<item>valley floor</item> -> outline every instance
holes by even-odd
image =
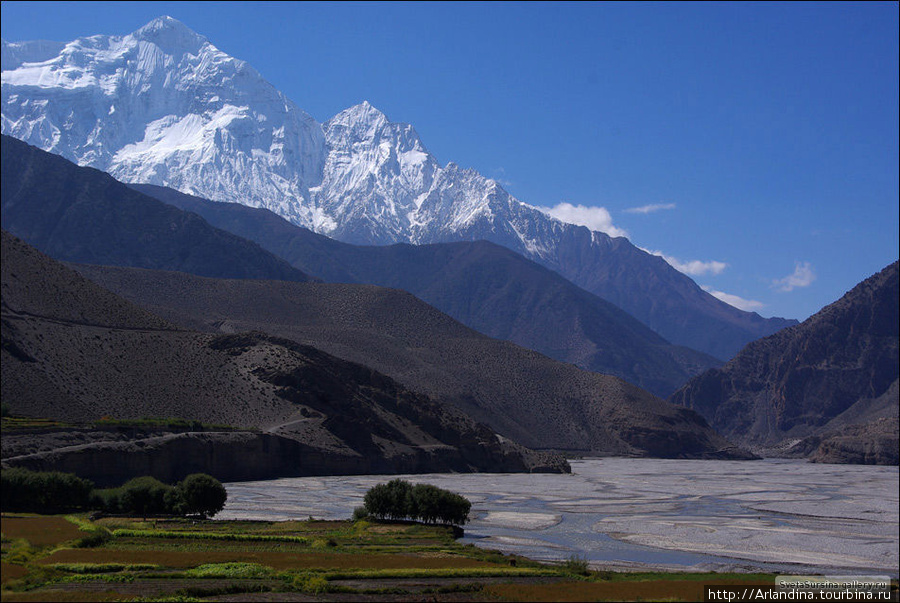
[[[773,584],[773,575],[615,573],[590,571],[584,562],[574,558],[562,564],[548,565],[459,543],[450,528],[417,524],[310,520],[281,522],[156,520],[113,518],[90,521],[80,516],[3,515],[2,601],[88,601],[172,598],[176,600],[339,601],[442,601],[641,600],[664,597],[668,600],[701,600],[704,584]]]
[[[402,476],[409,481],[430,483],[462,494],[474,504],[463,542],[549,562],[562,562],[572,555],[582,556],[593,568],[653,571],[755,571],[803,574],[859,575],[868,571],[897,578],[900,565],[897,467],[814,464],[802,460],[712,461],[622,458],[571,460],[572,474],[439,474]],[[221,517],[277,520],[311,516],[334,519],[349,517],[369,487],[388,479],[386,475],[300,478],[226,484],[230,496]]]

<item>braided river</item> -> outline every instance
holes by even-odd
[[[598,569],[630,570],[661,569],[676,571],[775,571],[783,573],[878,574],[897,577],[900,564],[900,528],[898,524],[898,467],[813,464],[798,460],[716,461],[607,458],[571,461],[573,474],[424,474],[400,476],[354,476],[294,478],[226,484],[229,499],[219,519],[348,519],[370,486],[400,477],[414,483],[428,483],[462,494],[473,503],[463,542],[547,561],[560,561],[574,557],[585,560]]]

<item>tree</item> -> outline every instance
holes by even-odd
[[[459,495],[428,484],[419,484],[413,486],[399,478],[385,484],[379,484],[369,489],[364,498],[364,509],[370,515],[379,519],[390,519],[394,520],[408,518],[429,523],[443,522],[451,524],[462,525],[467,522],[471,504],[468,500]]]
[[[411,492],[412,486],[407,482],[399,479],[395,479],[385,484],[379,484],[368,490],[364,498],[364,505],[369,514],[380,519],[401,519],[410,516]]]
[[[51,513],[85,508],[88,504],[93,485],[91,481],[80,478],[73,474],[57,472],[36,472],[21,468],[2,469],[0,480],[2,483],[2,508],[6,511],[26,511],[44,513]]]
[[[183,512],[191,514],[198,514],[205,518],[213,516],[224,508],[227,497],[227,492],[223,485],[216,479],[206,474],[198,473],[189,475],[176,487],[180,491],[183,504]]]
[[[123,512],[144,516],[152,514],[164,514],[170,512],[167,503],[167,499],[174,488],[150,476],[144,476],[129,480],[119,490],[119,505]]]

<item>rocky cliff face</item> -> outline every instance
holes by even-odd
[[[900,300],[899,265],[895,262],[801,324],[750,344],[721,369],[713,369],[694,379],[670,398],[672,402],[695,409],[709,419],[711,424],[727,436],[746,445],[770,447],[814,435],[826,437],[833,431],[851,438],[853,432],[865,436],[866,429],[846,429],[852,425],[863,425],[885,418],[896,423],[899,403],[897,394]],[[840,458],[835,453],[826,458]]]
[[[173,18],[162,17],[127,36],[91,36],[61,46],[3,42],[2,132],[86,166],[105,170],[122,181],[162,185],[210,199],[267,208],[298,225],[353,244],[434,243],[485,239],[521,253],[625,310],[675,344],[687,346],[723,359],[731,357],[743,344],[793,323],[741,311],[712,297],[662,259],[646,253],[625,240],[559,221],[509,195],[498,182],[455,164],[440,165],[410,125],[393,122],[367,102],[350,108],[322,124],[317,123],[245,63],[229,56]]]

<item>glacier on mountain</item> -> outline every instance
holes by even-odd
[[[663,261],[638,249],[626,240],[562,222],[512,197],[495,181],[452,163],[442,167],[409,124],[395,123],[365,101],[319,124],[244,62],[220,51],[207,40],[171,17],[160,17],[127,36],[92,36],[67,43],[35,42],[2,43],[2,132],[86,166],[102,170],[125,182],[157,184],[209,199],[267,208],[296,224],[343,241],[357,244],[430,243],[486,239],[524,254],[625,309],[670,340],[725,358],[749,341],[784,326],[738,310],[712,297]],[[711,320],[705,336],[695,331]]]

